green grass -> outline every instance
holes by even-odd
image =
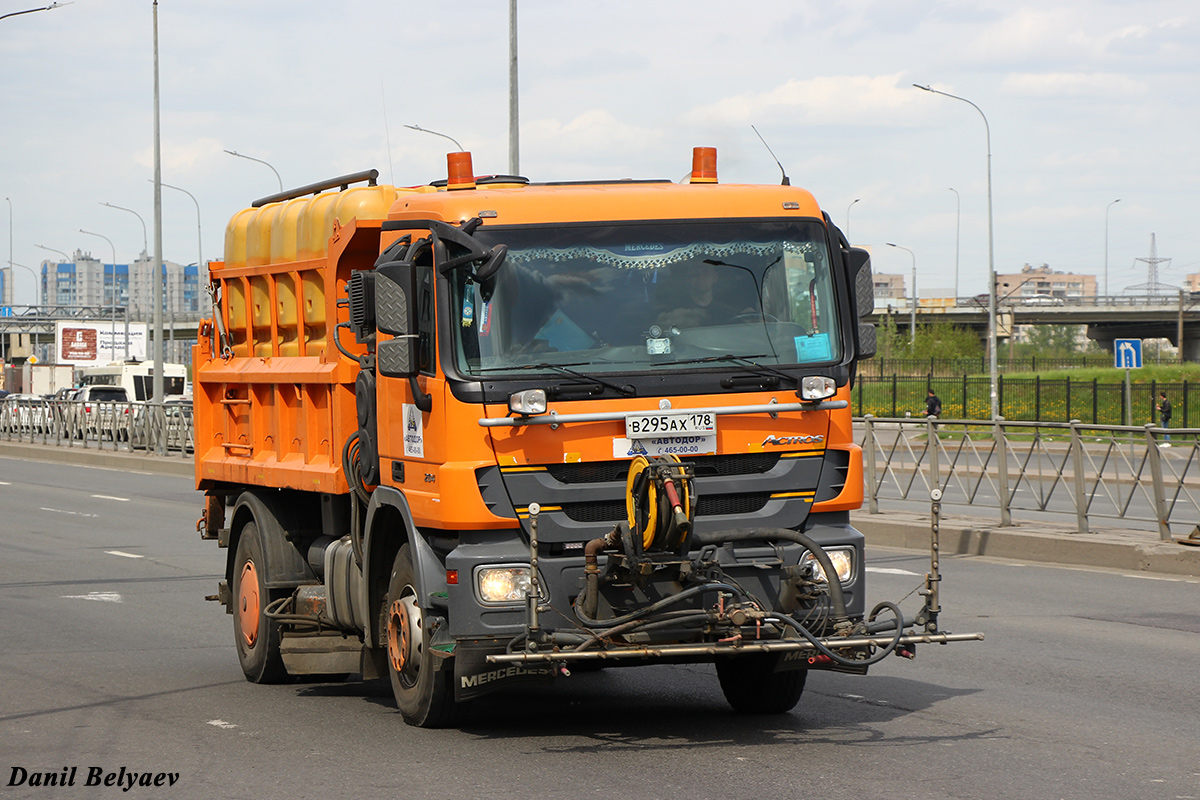
[[[1042,380],[1098,381],[1100,383],[1124,383],[1126,370],[1114,368],[1098,368],[1090,367],[1044,371],[1033,373],[1005,373],[1005,379],[1032,379],[1039,376]],[[1130,370],[1131,383],[1147,384],[1153,381],[1164,383],[1200,382],[1200,363],[1189,363],[1180,364],[1160,364],[1148,365],[1142,368]]]

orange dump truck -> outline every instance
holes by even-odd
[[[412,189],[375,185],[375,172],[346,176],[263,199],[234,216],[226,231],[225,261],[210,264],[215,308],[194,355],[196,483],[207,494],[200,532],[229,550],[218,598],[232,616],[239,660],[248,680],[269,683],[297,674],[388,676],[405,721],[422,727],[446,724],[473,698],[515,683],[550,682],[588,665],[710,662],[729,702],[743,712],[786,712],[799,701],[810,668],[862,673],[886,654],[911,655],[916,642],[956,640],[937,629],[936,558],[922,612],[909,621],[889,602],[866,610],[862,536],[848,522],[863,496],[861,452],[853,442],[849,401],[857,361],[874,353],[872,280],[867,252],[851,247],[807,191],[789,186],[723,185],[717,181],[715,150],[696,148],[690,180],[536,183],[514,176],[475,177],[468,153],[449,154],[447,178]]]

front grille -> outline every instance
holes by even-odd
[[[745,494],[701,495],[695,512],[698,517],[717,515],[739,515],[755,513],[761,510],[770,499],[770,493],[743,493]],[[563,513],[573,521],[583,523],[617,522],[626,518],[626,506],[624,500],[613,500],[584,503],[562,504]]]
[[[766,473],[774,468],[780,458],[779,453],[751,453],[745,454],[698,456],[684,460],[694,464],[695,474],[699,477],[720,477]],[[629,467],[629,461],[609,461],[547,465],[546,470],[555,480],[565,484],[580,484],[625,481]]]

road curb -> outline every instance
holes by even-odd
[[[1097,567],[1172,575],[1200,577],[1200,548],[1164,542],[1143,532],[1103,530],[1090,533],[1078,533],[1058,526],[1024,523],[1008,527],[984,525],[977,520],[963,518],[943,519],[939,525],[940,552],[944,555],[982,555],[1031,562]],[[930,519],[928,515],[889,512],[885,515],[873,515],[861,510],[851,514],[852,523],[866,538],[866,544],[926,551],[930,549]]]
[[[194,464],[191,458],[157,456],[76,446],[71,447],[0,441],[0,457],[56,463],[63,463],[135,472],[184,476],[195,476]]]
[[[982,555],[1031,562],[1097,567],[1171,575],[1200,577],[1200,548],[1162,542],[1152,534],[1123,530],[1105,530],[1081,534],[1061,526],[1024,523],[1008,527],[983,524],[980,520],[960,517],[942,518],[939,527],[940,551],[943,555]],[[194,472],[193,460],[78,447],[56,447],[25,443],[0,441],[0,457],[75,464],[126,471],[192,477]],[[864,510],[851,513],[852,524],[865,535],[867,544],[928,552],[930,545],[930,516],[906,512],[872,515]]]

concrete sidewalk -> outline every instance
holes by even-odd
[[[1156,533],[1123,529],[1102,529],[1080,534],[1071,527],[1059,524],[1023,522],[1003,528],[989,520],[942,514],[939,526],[939,550],[942,555],[983,555],[1025,561],[1118,569],[1128,571],[1200,577],[1200,547],[1161,541]],[[869,545],[929,551],[931,539],[930,513],[894,512],[873,515],[861,510],[850,514],[853,525],[864,534]]]
[[[1112,528],[1081,534],[1064,525],[1024,522],[1005,528],[979,518],[943,515],[940,524],[940,552],[944,555],[984,555],[1026,561],[1119,569],[1128,571],[1200,577],[1200,547],[1162,542],[1155,533]],[[0,441],[0,457],[75,464],[134,472],[176,475],[190,478],[194,475],[193,460],[176,455],[164,457],[83,447],[58,447]],[[852,523],[866,536],[867,544],[929,552],[930,543],[930,513],[896,512],[872,515],[863,510],[851,513]]]

